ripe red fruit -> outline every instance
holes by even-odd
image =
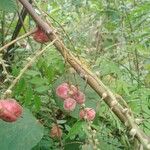
[[[8,99],[6,100],[0,100],[0,119],[4,120],[2,121],[10,122],[14,122],[21,116],[23,108],[22,110],[22,108],[16,100],[12,99]]]
[[[73,111],[75,109],[76,105],[76,101],[75,100],[71,98],[68,98],[64,100],[64,109],[67,111]]]
[[[85,97],[84,93],[83,93],[80,91],[76,92],[73,96],[73,97],[76,101],[78,104],[83,104],[85,101]]]
[[[36,41],[40,43],[45,43],[49,41],[49,39],[45,32],[39,27],[37,27],[37,29],[33,35],[33,39]]]
[[[56,92],[57,96],[58,96],[63,99],[67,99],[67,98],[71,97],[77,93],[77,89],[74,85],[70,85],[67,83],[63,83],[57,87]]]
[[[69,91],[69,85],[67,83],[63,83],[57,87],[56,92],[57,96],[58,96],[63,99],[65,99],[69,97],[69,93],[68,95]]]
[[[60,127],[59,126],[55,124],[56,125],[53,125],[50,132],[50,136],[53,138],[57,137],[56,138],[62,137],[62,131]]]
[[[96,113],[94,109],[90,108],[84,108],[86,109],[82,109],[79,113],[80,118],[83,119],[90,121],[94,120]]]

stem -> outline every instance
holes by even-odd
[[[19,37],[7,44],[0,48],[0,53],[2,51],[11,45],[24,38],[34,33],[35,31],[36,30],[31,30],[33,31],[28,32],[25,34]]]
[[[4,60],[0,60],[1,66],[2,64],[3,71],[5,74],[7,78],[9,75],[6,68],[5,63],[5,61]]]
[[[35,53],[34,57],[30,60],[20,72],[18,76],[12,81],[12,83],[4,93],[2,97],[2,98],[6,98],[7,92],[8,90],[12,90],[12,89],[20,79],[22,76],[31,65],[32,67],[32,64],[36,61],[38,57],[42,55],[45,51],[46,49],[47,51],[47,48],[54,44],[54,41],[55,43],[57,39],[54,40],[49,44],[41,50],[41,48],[38,52],[37,50],[37,53]]]

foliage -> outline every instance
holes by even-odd
[[[17,122],[13,123],[7,123],[3,121],[0,121],[0,130],[2,139],[1,137],[0,140],[0,149],[4,149],[7,150],[11,149],[12,150],[20,150],[20,149],[24,150],[28,150],[35,146],[41,139],[43,135],[43,128],[40,124],[29,111],[30,110],[25,109],[22,118],[20,118]]]
[[[136,1],[126,0],[107,1],[93,0],[75,0],[62,1],[60,0],[37,0],[34,4],[37,13],[43,15],[40,10],[49,13],[42,18],[49,20],[57,29],[67,46],[86,67],[91,69],[113,92],[122,96],[131,108],[134,114],[141,122],[140,126],[148,136],[150,133],[150,67],[150,63],[149,59],[150,51],[149,36],[150,30],[149,26],[150,22],[149,15],[150,2],[147,0]],[[13,90],[12,96],[20,102],[23,106],[28,108],[41,123],[44,128],[44,132],[40,125],[36,124],[35,118],[28,111],[25,111],[25,116],[11,126],[1,121],[0,126],[1,137],[0,144],[0,149],[9,149],[2,147],[9,146],[8,142],[12,136],[13,138],[18,136],[18,141],[14,142],[11,148],[18,149],[24,149],[15,143],[25,144],[27,149],[39,150],[58,149],[63,148],[66,150],[73,149],[91,149],[95,146],[93,140],[98,139],[99,143],[96,148],[109,150],[110,149],[120,150],[127,149],[135,149],[135,144],[128,132],[122,124],[101,99],[87,84],[80,76],[70,70],[70,66],[64,61],[59,53],[52,47],[35,62],[26,72],[22,77]],[[86,101],[85,105],[96,109],[96,118],[92,124],[80,120],[78,115],[80,107],[79,104],[74,112],[68,113],[62,107],[62,101],[56,95],[55,90],[57,86],[64,82],[69,82],[79,86],[86,96]],[[45,46],[37,43],[33,40],[32,35],[28,38],[17,42],[15,46],[11,51],[14,56],[13,60],[7,62],[11,68],[9,74],[15,77],[19,74],[24,65],[28,62],[28,58],[35,54],[35,51]],[[12,10],[16,9],[15,3],[11,0],[0,1],[0,8],[2,11],[0,29],[0,42],[1,46],[9,42],[16,25],[18,18]],[[58,123],[63,131],[62,139],[52,139],[49,135],[53,123]],[[36,26],[31,17],[27,16],[24,22],[24,28],[21,28],[20,35],[24,34],[24,29],[28,31]],[[12,82],[12,78],[6,83],[7,76],[0,73],[0,89],[2,94]],[[7,133],[13,135],[6,137]],[[92,134],[94,129],[97,134]],[[12,13],[7,13],[9,9]],[[26,129],[22,129],[26,124]],[[89,131],[89,125],[91,128]]]
[[[7,13],[7,11],[11,12],[16,11],[16,5],[15,0],[0,0],[0,10],[6,11]]]

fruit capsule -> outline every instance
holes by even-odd
[[[0,119],[4,120],[2,121],[10,122],[14,122],[21,116],[22,112],[22,110],[23,110],[21,105],[19,105],[19,104],[16,100],[12,99],[8,99],[4,100],[0,100]]]

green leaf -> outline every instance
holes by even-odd
[[[75,142],[77,141],[70,141],[66,144],[64,149],[67,150],[80,150],[81,149],[80,146],[80,144],[81,146],[80,141]]]
[[[28,70],[26,73],[26,74],[34,77],[35,76],[39,75],[40,73],[38,71],[32,70]]]
[[[34,96],[34,101],[36,109],[39,110],[41,105],[41,100],[39,96],[37,95]]]
[[[28,109],[24,109],[24,112],[22,118],[18,119],[19,120],[13,123],[10,123],[2,121],[0,121],[0,149],[3,150],[31,150],[31,148],[35,146],[41,139],[43,135],[43,128],[36,119],[31,113]]]
[[[45,78],[36,77],[32,78],[29,82],[32,84],[39,86],[40,85],[47,84],[48,82],[49,81]]]
[[[18,83],[15,89],[15,94],[18,95],[25,90],[26,86],[26,83],[24,79],[21,79]]]
[[[25,92],[24,98],[25,104],[26,106],[30,104],[31,104],[32,99],[33,97],[33,93],[32,88],[28,87]]]
[[[85,122],[83,121],[77,121],[70,130],[68,134],[65,138],[66,139],[67,139],[75,135],[79,134],[82,129],[82,127]]]
[[[42,140],[33,148],[31,149],[34,150],[51,150],[52,148],[51,149],[53,141],[51,138],[45,139],[46,138],[42,138]]]
[[[0,10],[8,12],[9,10],[9,12],[13,12],[16,11],[16,4],[15,0],[0,0]]]
[[[42,86],[35,88],[35,91],[39,93],[42,93],[48,91],[50,87],[48,86]]]

